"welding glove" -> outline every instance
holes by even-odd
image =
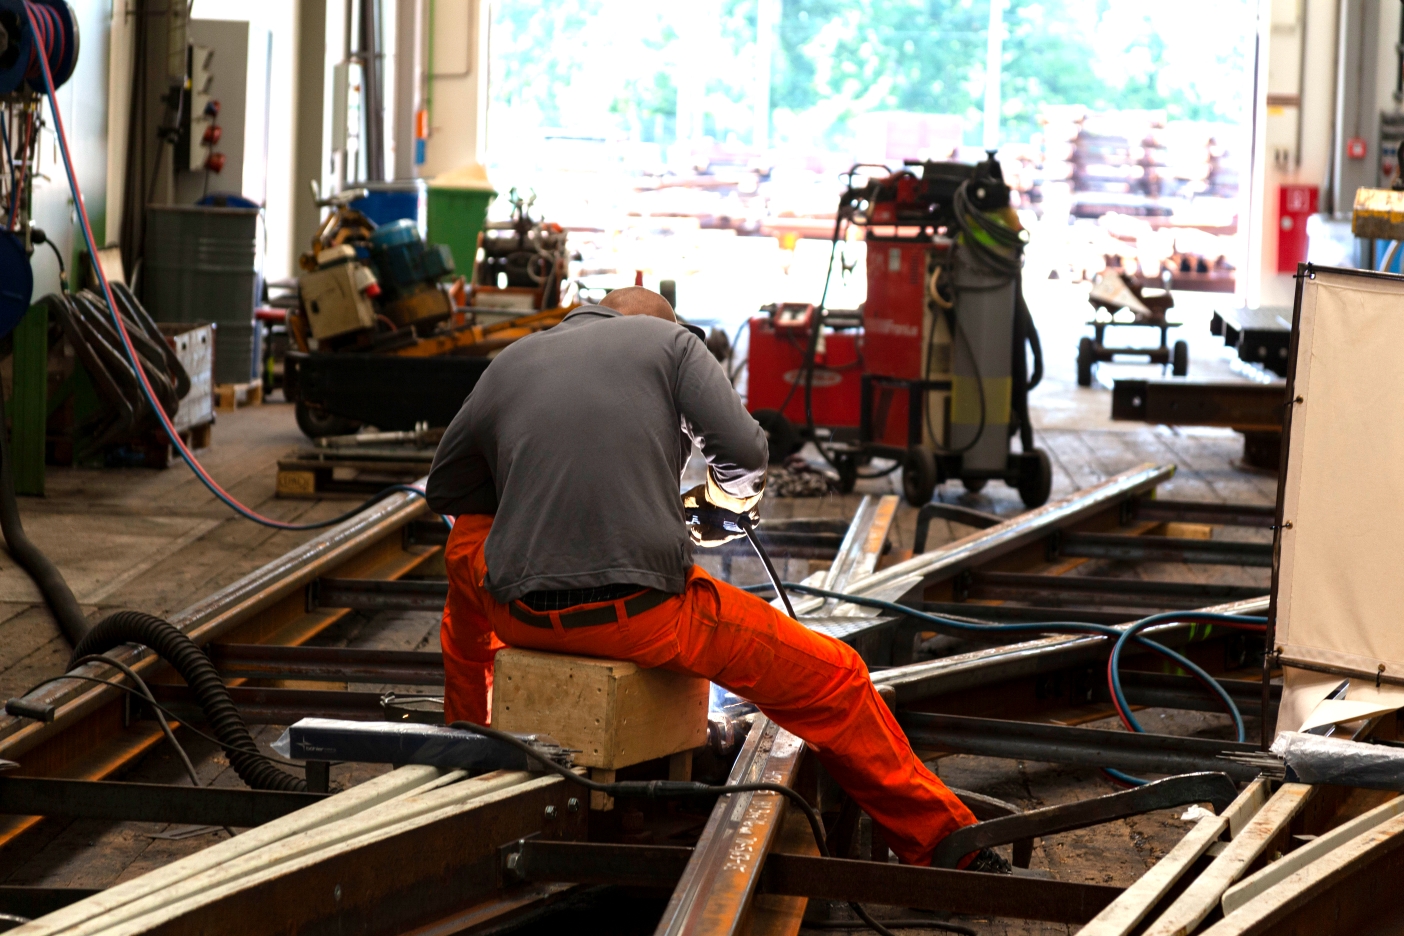
[[[763,490],[749,497],[739,497],[722,490],[709,467],[706,482],[698,485],[683,494],[684,509],[698,507],[722,510],[736,514],[747,513],[753,525],[759,522],[759,503],[763,495]],[[719,546],[746,535],[741,532],[735,532],[711,524],[689,524],[689,533],[694,544],[707,548]]]

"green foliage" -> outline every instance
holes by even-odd
[[[652,139],[662,126],[669,141],[678,105],[678,76],[685,69],[703,69],[708,133],[750,140],[758,0],[691,0],[681,7],[599,0],[500,0],[493,29],[492,103],[510,109],[515,120],[534,113],[539,127],[562,127],[604,120],[636,139]],[[1171,118],[1242,121],[1250,44],[1233,23],[1248,7],[1248,0],[1180,0],[1179,13],[1132,0],[1007,0],[1001,82],[1003,139],[1020,141],[1036,131],[1042,105],[1080,104],[1093,109],[1165,109]],[[783,0],[770,70],[772,120],[775,141],[840,149],[848,142],[849,122],[855,115],[886,110],[961,115],[971,144],[979,139],[990,0]],[[1216,16],[1218,32],[1181,29],[1168,39],[1162,35],[1167,23]]]

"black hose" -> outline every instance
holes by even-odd
[[[77,645],[90,630],[90,624],[61,573],[42,551],[27,537],[22,524],[16,497],[8,431],[0,425],[0,531],[11,556],[29,575],[38,587],[69,644]],[[0,388],[0,413],[4,410],[3,388]]]
[[[231,764],[240,778],[252,789],[306,792],[306,782],[279,769],[257,751],[256,746],[223,681],[201,648],[175,626],[155,616],[135,611],[120,611],[106,617],[79,642],[72,659],[105,652],[127,642],[147,646],[176,670],[190,687],[214,734],[220,741]]]

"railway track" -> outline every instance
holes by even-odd
[[[860,817],[820,775],[801,741],[757,715],[730,773],[733,783],[761,778],[797,787],[832,819],[828,845],[842,865],[825,864],[803,819],[772,793],[720,797],[694,846],[652,846],[601,841],[577,790],[559,779],[521,774],[503,780],[490,796],[470,797],[432,821],[420,818],[361,846],[343,845],[173,915],[122,932],[235,932],[269,905],[297,907],[272,931],[388,933],[466,932],[541,909],[589,884],[623,882],[672,892],[658,934],[795,933],[811,899],[847,900],[1070,923],[1087,922],[1120,894],[1119,888],[1026,878],[989,880],[962,872],[888,867],[885,843],[856,834]],[[838,544],[833,563],[810,582],[835,591],[908,603],[977,620],[1045,619],[1054,608],[1063,620],[1126,621],[1152,610],[1218,604],[1228,611],[1262,612],[1267,599],[1248,595],[1256,587],[1081,574],[1109,563],[1176,563],[1261,567],[1264,544],[1220,535],[1221,528],[1270,526],[1269,510],[1156,501],[1153,492],[1174,470],[1148,465],[879,571],[896,510],[896,498],[866,497]],[[206,647],[250,723],[285,724],[304,716],[432,720],[435,714],[391,708],[380,694],[304,687],[309,683],[375,682],[431,687],[443,684],[439,654],[303,646],[351,611],[436,610],[442,606],[441,528],[427,522],[422,500],[397,495],[172,617],[172,622]],[[1108,649],[1105,637],[1053,637],[979,645],[944,643],[908,618],[808,597],[795,604],[806,624],[851,643],[865,657],[917,748],[928,754],[959,753],[1024,757],[1036,749],[1048,760],[1160,773],[1195,769],[1248,771],[1217,758],[1232,743],[1117,733],[1077,727],[1111,712],[1096,675]],[[155,718],[113,688],[65,678],[25,699],[54,709],[52,722],[0,719],[0,758],[18,761],[24,778],[97,782],[116,775],[161,740]],[[1254,664],[1254,649],[1236,635],[1201,626],[1167,625],[1152,632],[1216,675]],[[1188,679],[1155,671],[1133,655],[1126,690],[1133,704],[1204,710],[1211,707]],[[164,681],[161,661],[129,645],[111,653],[153,681],[159,702],[198,718],[183,687]],[[135,793],[104,782],[83,814],[129,819]],[[834,550],[830,525],[815,526],[819,547],[795,524],[771,542],[779,551]],[[273,835],[300,814],[262,797],[235,804],[284,816],[214,847],[227,848],[253,834]],[[0,819],[0,843],[18,847],[38,817]],[[1259,684],[1227,681],[1246,714],[1262,712]],[[360,788],[325,799],[326,773],[309,769],[310,802],[323,809]],[[12,813],[30,792],[7,793],[0,782],[0,808]],[[425,850],[426,861],[398,862],[396,848]],[[115,670],[90,663],[81,674],[114,679]],[[1008,807],[991,800],[975,809],[985,819]],[[463,847],[446,850],[429,844],[447,836]]]

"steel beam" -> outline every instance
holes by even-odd
[[[1118,379],[1113,388],[1112,419],[1168,425],[1196,425],[1229,427],[1237,429],[1282,430],[1286,390],[1282,384],[1255,384],[1244,381],[1144,380]]]
[[[389,496],[337,526],[328,529],[221,590],[170,616],[169,621],[201,645],[215,640],[283,600],[302,592],[309,582],[345,564],[375,544],[395,535],[406,525],[428,511],[423,498],[399,492]],[[119,689],[78,680],[58,679],[25,696],[26,701],[40,707],[57,706],[54,721],[43,724],[0,714],[0,757],[14,759],[38,745],[57,736],[86,717],[125,696]],[[161,663],[157,657],[131,644],[108,653],[142,673],[149,673]],[[111,669],[97,662],[80,667],[79,674],[101,678],[121,677]]]
[[[1092,662],[1104,663],[1109,647],[1109,638],[1052,636],[894,668],[873,674],[875,684],[895,688],[899,705],[909,705],[917,701],[987,685],[1053,672]],[[1149,638],[1170,646],[1183,646],[1197,626],[1186,623],[1169,623],[1149,628],[1143,632]],[[1263,598],[1209,607],[1203,610],[1231,614],[1261,615],[1267,612],[1268,599]]]
[[[874,573],[849,586],[845,591],[865,597],[901,602],[921,599],[921,593],[929,584],[946,579],[1044,539],[1057,530],[1090,518],[1133,496],[1148,493],[1173,476],[1174,467],[1146,464],[1120,474],[1102,483],[1020,515],[995,526]],[[810,613],[823,605],[823,599],[811,598],[795,602],[797,614]],[[848,613],[848,606],[840,605],[839,610]]]
[[[938,845],[931,863],[933,867],[953,868],[966,855],[984,848],[1008,844],[1034,837],[1046,837],[1157,810],[1204,802],[1211,803],[1219,813],[1233,802],[1238,793],[1236,784],[1223,772],[1204,772],[1173,776],[1128,790],[1091,798],[1073,803],[1036,809],[967,826],[952,833]]]
[[[1252,599],[1265,596],[1268,586],[1243,586],[1207,583],[1159,581],[1101,576],[1038,574],[976,571],[963,578],[957,589],[965,599],[986,600],[1013,600],[1025,602],[1095,604],[1122,606],[1146,605],[1161,607],[1199,608],[1211,603]]]
[[[932,614],[971,618],[992,623],[1069,621],[1113,625],[1123,624],[1136,615],[1124,611],[1103,610],[1080,607],[1048,607],[1001,604],[997,605],[968,602],[922,602],[920,608]],[[986,638],[998,642],[1021,638],[1006,635],[993,634]],[[969,639],[981,639],[980,635],[971,633]],[[914,622],[913,627],[923,626],[919,620]]]
[[[370,611],[386,611],[390,610],[442,612],[448,593],[448,580],[398,580],[392,581],[360,579],[320,578],[309,584],[307,592],[307,607],[309,611],[319,608],[341,608]]]
[[[1134,511],[1136,519],[1169,522],[1203,523],[1271,529],[1275,522],[1275,505],[1224,504],[1207,502],[1191,502],[1150,498],[1137,498]]]
[[[1071,532],[1058,535],[1052,551],[1056,556],[1144,562],[1179,562],[1197,564],[1237,565],[1270,568],[1272,560],[1272,545],[1268,543],[1255,543],[1219,540],[1198,540],[1174,537]]]
[[[0,885],[0,913],[8,914],[33,919],[46,915],[85,898],[101,892],[100,889],[60,887],[38,887],[11,885]]]
[[[1247,743],[1095,729],[899,710],[899,721],[914,748],[1096,768],[1108,767],[1134,773],[1175,774],[1222,771],[1242,783],[1257,777],[1257,769],[1219,758],[1222,752],[1251,754],[1259,748]]]
[[[325,795],[232,788],[198,787],[104,781],[90,781],[44,778],[0,777],[0,813],[11,815],[32,815],[202,825],[254,827],[325,799]]]
[[[764,856],[760,882],[761,893],[840,901],[857,901],[927,910],[1068,923],[1086,922],[1121,893],[1121,888],[1034,878],[992,875],[942,869],[777,853]],[[503,849],[504,871],[515,879],[538,882],[552,881],[656,888],[676,879],[693,852],[692,848],[543,841],[528,838]],[[692,932],[718,932],[711,929],[697,929]]]
[[[217,669],[226,678],[290,679],[437,686],[442,686],[444,681],[442,654],[438,652],[402,651],[332,647],[218,643],[207,646],[207,651]]]
[[[380,693],[339,690],[320,690],[235,686],[229,688],[230,697],[248,724],[288,725],[302,718],[313,717],[368,721],[390,720],[391,716]],[[185,685],[151,684],[150,688],[157,702],[168,708],[176,717],[195,723],[204,722],[204,716],[191,690]],[[413,713],[406,717],[404,708],[397,708],[394,720],[421,721],[428,724],[443,724],[442,712]],[[133,706],[140,711],[143,703],[133,699]]]

